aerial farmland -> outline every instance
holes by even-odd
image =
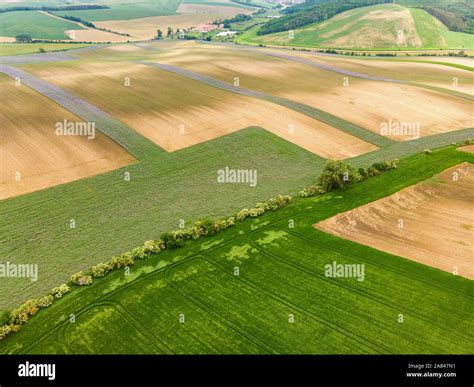
[[[101,0],[75,4],[57,0],[32,2],[0,1],[0,131],[0,354],[5,355],[211,355],[244,354],[290,355],[474,355],[474,25],[465,12],[474,10],[468,1],[426,0],[420,5],[408,0],[396,4],[366,0],[343,0],[295,2],[172,0],[123,1]]]

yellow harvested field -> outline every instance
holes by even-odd
[[[144,39],[151,39],[155,37],[158,29],[160,29],[166,34],[167,29],[171,26],[173,30],[180,29],[188,29],[197,25],[209,23],[217,19],[220,19],[222,15],[209,13],[201,13],[197,14],[183,14],[167,16],[158,16],[127,20],[123,20],[96,22],[94,23],[97,27],[106,28],[117,32],[130,34],[132,37]]]
[[[442,56],[424,57],[414,57],[408,59],[410,60],[414,60],[422,62],[427,62],[425,61],[434,62],[440,62],[458,64],[471,67],[474,67],[474,54],[472,51],[467,53],[471,56],[467,57],[451,57],[440,55]]]
[[[173,151],[222,136],[250,126],[260,126],[283,138],[323,157],[338,159],[351,157],[377,149],[377,147],[323,123],[289,109],[256,99],[239,95],[214,88],[172,73],[142,65],[130,63],[67,62],[57,65],[50,64],[39,67],[35,66],[27,69],[40,77],[69,90],[121,120],[167,151]],[[124,86],[124,77],[130,78],[130,86]]]
[[[457,149],[464,152],[473,153],[474,153],[474,145],[468,145],[464,146]]]
[[[474,78],[469,71],[427,62],[406,62],[399,60],[356,59],[344,57],[325,57],[312,54],[298,52],[290,55],[302,57],[320,64],[328,65],[332,65],[345,70],[363,73],[374,76],[378,76],[443,88],[448,90],[460,92],[473,96],[474,94]],[[444,61],[444,59],[439,59],[439,61]]]
[[[234,16],[238,14],[247,14],[253,12],[251,9],[247,9],[238,7],[226,6],[215,5],[199,4],[185,4],[181,3],[177,10],[178,13],[191,14],[218,14],[224,16]]]
[[[14,39],[16,38],[10,37],[6,37],[0,36],[0,43],[9,43],[17,41]]]
[[[232,83],[235,77],[239,78],[242,87],[277,95],[306,104],[340,117],[348,121],[397,141],[403,141],[426,136],[468,128],[474,126],[472,111],[472,101],[442,93],[411,86],[382,82],[365,80],[344,75],[284,59],[276,58],[232,48],[218,50],[200,47],[171,50],[158,54],[157,61],[183,67],[228,82]]]
[[[316,228],[334,235],[427,265],[474,280],[474,189],[474,164],[464,163],[444,171],[435,177],[402,190],[392,195],[314,224]]]
[[[90,28],[86,29],[80,30],[66,30],[65,33],[72,40],[83,42],[105,43],[109,42],[112,43],[117,43],[135,40],[138,40],[132,37],[115,34],[108,32]]]
[[[56,135],[55,128],[56,123],[66,120],[70,122],[82,122],[79,118],[26,86],[17,87],[11,79],[4,75],[0,75],[0,82],[1,90],[9,97],[3,99],[0,109],[0,120],[2,124],[2,140],[0,144],[0,156],[2,167],[0,173],[0,200],[24,194],[87,177],[107,172],[127,165],[134,161],[133,157],[126,152],[123,148],[97,130],[94,139],[89,139],[85,136],[66,136]]]

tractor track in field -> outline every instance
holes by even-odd
[[[107,306],[112,307],[130,324],[139,332],[142,333],[146,340],[152,344],[156,348],[163,353],[167,353],[174,354],[174,353],[164,341],[160,337],[156,335],[148,328],[136,318],[122,305],[118,301],[105,300],[101,300],[101,301],[92,305],[92,307],[100,307]],[[148,336],[144,332],[148,334],[156,340],[157,342],[150,340]],[[165,349],[161,348],[162,345]]]
[[[266,294],[270,298],[277,302],[293,309],[308,317],[310,319],[319,324],[323,325],[330,330],[364,346],[369,349],[369,350],[379,354],[384,353],[391,353],[388,349],[382,347],[376,343],[366,340],[361,340],[356,336],[349,334],[347,330],[334,324],[311,311],[281,296],[270,290],[258,286],[255,282],[245,279],[238,275],[237,279],[250,288],[258,292]],[[207,255],[203,254],[204,259],[220,270],[220,271],[233,278],[236,278],[229,273],[223,266],[214,259]],[[373,347],[367,344],[368,341]]]
[[[170,277],[170,272],[180,266],[189,262],[184,262],[182,261],[171,267],[168,267],[165,271],[165,279],[167,284],[184,299],[191,303],[199,309],[210,316],[215,320],[219,322],[239,335],[245,338],[267,353],[277,354],[277,352],[272,348],[268,346],[263,342],[248,332],[242,327],[236,324],[220,314],[207,304],[190,295],[189,293],[179,288],[176,284]],[[200,260],[206,262],[201,252],[200,256],[194,257],[194,260]]]
[[[273,252],[269,251],[261,246],[256,244],[255,241],[248,239],[251,246],[259,250],[263,254],[297,270],[313,276],[328,280],[322,274],[305,265],[297,265],[284,260],[279,257]],[[331,284],[344,289],[350,292],[356,293],[361,297],[368,299],[378,304],[394,310],[395,312],[399,312],[402,308],[395,308],[399,305],[394,304],[390,304],[367,293],[362,292],[350,286],[344,285],[335,281],[330,281]],[[443,330],[447,327],[436,321],[431,320],[420,314],[409,310],[409,315],[412,316],[422,322],[434,325]],[[298,238],[307,242],[310,242],[314,245],[318,245],[307,238],[302,238],[299,234],[288,231],[288,233]],[[336,252],[345,253],[335,249],[331,249],[324,245],[319,245],[317,246],[327,248]],[[462,342],[466,337],[461,337],[456,334],[454,334]],[[385,270],[385,266],[374,264]],[[390,271],[394,271],[389,269]]]
[[[111,307],[134,328],[145,337],[145,338],[151,345],[159,350],[159,353],[174,353],[163,341],[136,319],[121,305],[117,302],[108,300],[99,300],[81,309],[80,312],[75,314],[76,319],[83,316],[89,312],[102,307]],[[67,340],[66,332],[70,325],[69,321],[64,321],[57,329],[57,340],[61,348],[65,354],[69,353],[76,354],[76,353]],[[160,347],[157,343],[150,339],[145,333],[156,339],[160,344],[164,346],[166,350]]]
[[[383,305],[397,311],[401,309],[398,304],[388,303],[367,293],[364,293],[350,286],[346,286],[332,281],[331,283],[342,287],[351,292],[357,293],[361,296],[370,299],[375,302]],[[293,231],[287,230],[288,234],[292,235],[297,238],[312,245],[343,254],[347,254],[346,252],[333,248],[329,247],[325,244],[321,244],[309,238],[303,236]],[[428,285],[437,287],[444,291],[450,291],[448,289],[437,286],[418,278],[406,275],[406,273],[398,271],[386,266],[379,264],[375,261],[371,261],[371,264],[380,268],[400,275],[403,277],[407,277],[424,283]],[[441,325],[438,321],[431,320],[426,316],[415,311],[410,310],[409,313],[416,318],[424,322],[430,323],[443,329],[447,327]],[[302,264],[301,266],[295,266],[295,268],[303,268],[323,278],[326,278],[316,272],[311,268]],[[267,250],[260,246],[260,251],[268,254],[274,256],[275,253]],[[366,256],[362,256],[354,254],[352,255],[369,260]],[[287,262],[280,258],[276,258],[283,262]],[[468,336],[474,338],[474,336],[468,334]],[[458,336],[460,340],[464,339]],[[260,245],[255,245],[256,247]]]

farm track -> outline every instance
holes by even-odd
[[[143,61],[142,60],[133,62],[145,65],[159,68],[194,80],[226,91],[276,104],[300,113],[325,123],[345,132],[377,146],[382,147],[392,144],[394,141],[351,123],[333,115],[310,106],[284,98],[232,85],[222,81],[176,66],[155,62]]]

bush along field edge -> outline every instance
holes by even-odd
[[[289,195],[277,195],[264,202],[257,203],[254,208],[243,208],[233,216],[212,220],[199,220],[189,227],[168,232],[161,235],[159,241],[149,240],[142,245],[120,255],[112,257],[109,261],[95,264],[88,272],[79,272],[72,275],[70,281],[52,289],[50,293],[35,299],[30,299],[11,312],[5,311],[2,316],[4,325],[0,326],[0,342],[14,332],[18,332],[25,323],[41,309],[49,307],[57,300],[77,288],[92,284],[95,279],[104,277],[113,270],[122,269],[133,266],[136,260],[143,260],[166,249],[173,249],[181,247],[189,240],[197,240],[205,236],[210,236],[235,225],[236,221],[241,222],[248,218],[255,218],[262,215],[268,211],[275,211],[287,206],[291,201],[345,189],[351,185],[379,175],[384,172],[398,167],[400,162],[397,158],[387,161],[374,163],[369,167],[356,169],[343,161],[328,160],[325,165],[315,184],[299,192],[299,198],[294,198]],[[463,143],[459,144],[453,144],[453,146],[468,145],[474,143],[470,138]],[[433,152],[429,149],[425,149],[423,153],[428,156]]]

